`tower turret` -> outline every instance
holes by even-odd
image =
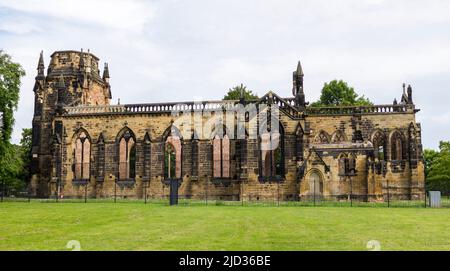
[[[45,79],[45,75],[44,73],[45,67],[43,57],[43,50],[42,52],[41,50],[40,55],[37,68],[38,74],[37,72],[36,80],[40,80]]]
[[[54,183],[54,175],[51,170],[55,168],[52,149],[52,140],[55,134],[61,135],[56,128],[58,126],[54,118],[60,114],[64,114],[64,106],[71,106],[96,105],[109,105],[111,94],[109,80],[109,70],[103,79],[98,69],[98,64],[99,58],[89,52],[69,50],[57,51],[52,54],[48,67],[47,74],[44,74],[44,64],[43,53],[41,52],[38,63],[36,81],[34,88],[35,98],[35,105],[33,123],[32,148],[32,189],[33,193],[42,196],[48,196],[50,192],[50,188]]]
[[[102,78],[105,83],[105,92],[104,90],[105,95],[109,100],[112,99],[111,87],[109,81],[110,78],[109,71],[108,63],[105,62],[104,65],[104,69]]]
[[[103,75],[102,77],[105,82],[109,84],[109,81],[110,77],[109,72],[108,63],[105,62],[104,64],[104,68]]]
[[[87,60],[85,64],[85,70],[88,75],[91,73],[92,69],[92,59],[90,55],[90,51],[88,48],[87,56]]]
[[[407,92],[408,100],[408,104],[413,104],[412,95],[412,89],[411,85],[408,85]]]
[[[80,70],[84,70],[85,65],[84,58],[83,48],[81,48],[79,55],[80,60],[79,61],[79,68]]]
[[[300,60],[299,62],[298,60],[297,70],[293,72],[293,89],[292,91],[295,98],[295,105],[301,110],[305,109],[306,104],[305,100],[305,96],[303,88],[303,79],[304,75]]]
[[[402,104],[406,104],[408,102],[408,98],[406,92],[406,85],[404,82],[402,85],[403,92],[402,93],[401,102]]]
[[[403,87],[403,91],[401,101],[402,104],[413,104],[412,95],[412,89],[411,85],[407,85],[409,86],[406,88],[406,84],[404,82],[402,86]]]

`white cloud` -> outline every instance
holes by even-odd
[[[1,21],[0,22],[0,31],[3,31],[19,35],[28,34],[35,31],[41,31],[41,28],[34,22],[33,21],[23,17],[17,17],[19,18],[15,18],[5,19]]]
[[[40,16],[47,16],[64,20],[90,24],[97,24],[108,27],[130,31],[142,31],[145,25],[153,16],[155,11],[153,7],[144,1],[136,0],[120,1],[122,0],[79,0],[75,1],[61,0],[48,0],[44,1],[24,0],[20,0],[10,1],[0,1],[0,7],[9,8],[18,11]]]

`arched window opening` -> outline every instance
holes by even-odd
[[[411,123],[409,131],[409,154],[410,158],[412,161],[416,161],[418,158],[418,150],[417,146],[418,146],[416,138],[416,131],[413,125]]]
[[[119,142],[119,179],[124,180],[134,178],[136,177],[136,155],[135,140],[130,132],[131,131],[126,131],[121,138]]]
[[[176,156],[175,149],[172,144],[168,143],[166,143],[165,154],[165,176],[170,179],[173,178],[175,178],[176,174]]]
[[[380,160],[378,161],[383,161],[387,159],[386,154],[385,145],[386,147],[386,141],[384,136],[379,130],[373,137],[374,154],[374,158]]]
[[[302,128],[300,124],[298,124],[295,134],[295,153],[296,161],[300,161],[303,160],[303,139],[304,133]]]
[[[324,131],[321,131],[318,135],[315,140],[316,143],[325,144],[326,144],[330,143],[330,139],[328,134]]]
[[[164,175],[166,179],[170,179],[181,178],[181,142],[180,137],[176,136],[168,136],[165,143],[164,152]]]
[[[260,172],[263,177],[280,177],[284,176],[284,153],[283,134],[279,132],[263,133],[260,138],[261,162],[262,169]]]
[[[338,175],[341,176],[345,176],[346,174],[346,159],[348,159],[346,155],[342,155],[339,157],[338,164]]]
[[[84,180],[90,179],[90,162],[91,144],[90,140],[85,132],[83,130],[78,136],[75,142],[74,159],[74,175],[75,179],[86,179]]]
[[[403,152],[402,141],[403,143],[401,136],[398,132],[394,132],[396,133],[392,136],[391,147],[391,160],[393,160],[398,161],[403,159]]]
[[[385,153],[384,146],[378,146],[377,149],[377,156],[378,160],[385,160]]]
[[[213,176],[216,178],[230,178],[230,141],[229,137],[225,134],[222,139],[218,136],[220,135],[216,135],[213,140]]]
[[[346,140],[344,133],[341,131],[336,131],[333,137],[332,142],[334,143],[338,143],[345,142]]]
[[[282,165],[282,161],[283,157],[281,152],[281,148],[279,147],[274,151],[275,169],[275,173],[278,177],[279,176],[283,175]]]

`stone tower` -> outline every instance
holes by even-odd
[[[54,120],[55,116],[63,113],[64,107],[72,106],[93,105],[109,105],[111,97],[111,91],[109,81],[109,70],[106,62],[104,67],[103,76],[101,76],[98,63],[99,59],[88,50],[87,52],[70,50],[68,51],[57,51],[53,53],[47,71],[47,75],[45,75],[45,67],[44,63],[43,52],[40,53],[35,81],[34,91],[35,97],[34,114],[32,126],[33,132],[32,147],[32,193],[41,196],[49,196],[50,186],[58,181],[54,177],[55,163],[58,163],[52,155],[54,148],[61,144],[64,139],[64,132]]]
[[[297,69],[293,73],[293,89],[292,91],[295,98],[295,104],[297,108],[301,110],[305,110],[305,106],[308,104],[305,101],[305,96],[303,86],[303,79],[304,75],[302,67],[300,61],[298,61]]]

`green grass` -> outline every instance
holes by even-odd
[[[141,202],[107,203],[82,203],[2,202],[0,206],[0,250],[66,250],[66,243],[71,240],[80,240],[82,250],[367,250],[366,245],[369,240],[379,240],[382,250],[450,250],[450,209],[408,208],[307,207],[221,206],[179,206],[173,207],[156,204],[145,205]]]

